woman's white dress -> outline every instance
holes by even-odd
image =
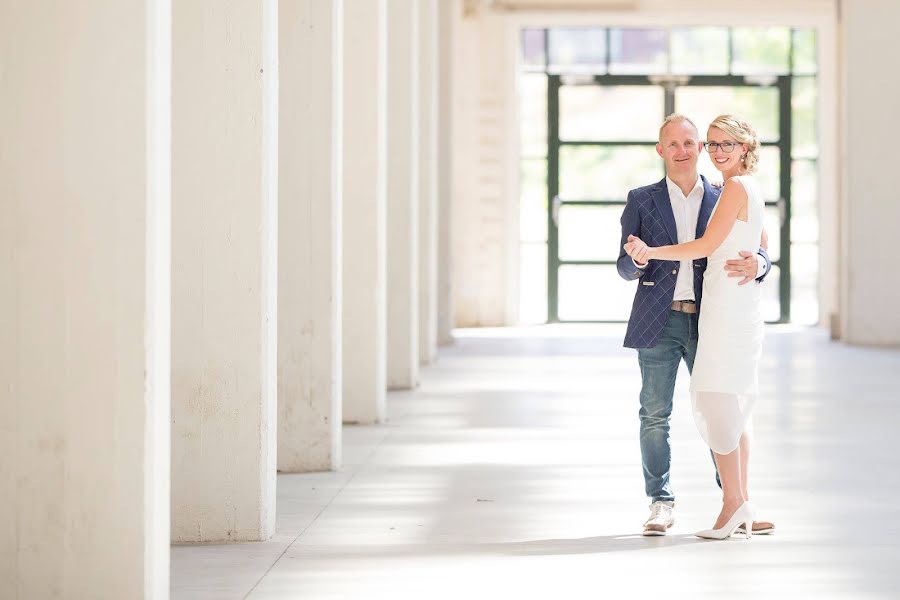
[[[764,204],[758,185],[753,176],[735,176],[748,194],[747,221],[736,220],[727,237],[709,258],[704,277],[702,301],[699,319],[699,339],[691,380],[692,406],[696,424],[701,436],[714,452],[725,455],[736,449],[742,433],[750,426],[750,415],[758,393],[758,365],[761,354],[764,322],[762,314],[760,285],[753,281],[740,287],[738,278],[729,278],[724,268],[725,261],[738,256],[741,250],[757,254],[763,227]]]

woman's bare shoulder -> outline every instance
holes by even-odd
[[[738,198],[747,198],[747,187],[749,183],[745,180],[745,176],[732,176],[726,181],[722,191],[723,195],[727,193]]]

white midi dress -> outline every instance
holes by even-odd
[[[753,281],[740,287],[738,278],[729,278],[724,268],[725,261],[738,256],[741,250],[757,254],[763,227],[764,203],[757,183],[752,176],[734,176],[745,188],[748,198],[747,222],[736,220],[727,237],[708,259],[708,265],[704,275],[702,302],[699,318],[699,339],[691,380],[692,407],[696,425],[703,440],[718,454],[727,454],[735,450],[744,431],[750,429],[751,415],[758,393],[758,366],[761,354],[764,324],[761,307],[761,285]]]

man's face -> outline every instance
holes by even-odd
[[[674,175],[696,173],[699,154],[702,145],[699,139],[699,134],[693,125],[687,121],[682,120],[669,123],[663,130],[659,142],[656,147],[659,155],[664,159],[667,174]]]

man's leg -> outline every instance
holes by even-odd
[[[640,395],[640,441],[646,494],[654,501],[675,501],[669,482],[671,451],[669,439],[669,419],[671,415],[675,381],[682,354],[682,344],[679,340],[679,326],[683,327],[683,319],[689,315],[672,311],[658,342],[653,348],[638,349],[638,355],[642,379],[642,387]]]
[[[684,359],[690,374],[692,374],[692,372],[696,355],[698,338],[698,314],[690,315],[690,322],[688,334],[688,341],[684,348]],[[711,459],[714,466],[716,484],[722,489],[722,485],[714,452],[710,450]]]

